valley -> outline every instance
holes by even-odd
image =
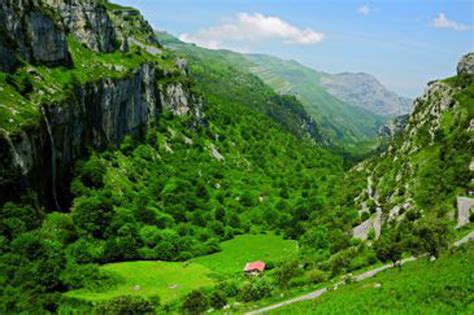
[[[101,0],[0,1],[0,314],[234,314],[255,313],[286,314],[472,313],[474,286],[472,267],[473,191],[474,52],[461,57],[454,77],[429,82],[424,94],[412,102],[389,91],[375,77],[360,73],[330,74],[268,55],[238,53],[228,50],[213,50],[186,43],[165,32],[155,30],[138,10]]]

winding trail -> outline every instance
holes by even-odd
[[[256,310],[245,313],[247,315],[252,315],[264,313],[273,310],[292,304],[297,303],[308,300],[316,299],[325,293],[329,291],[329,287],[326,287],[307,294],[291,299]],[[370,278],[383,271],[394,267],[391,263],[383,266],[370,270],[358,275],[353,277],[353,282],[358,282]],[[474,230],[467,235],[461,239],[452,244],[453,246],[458,247],[463,244],[474,240]],[[418,258],[414,257],[410,257],[401,261],[401,264],[414,261]],[[334,285],[334,289],[341,285],[345,285],[342,280]]]

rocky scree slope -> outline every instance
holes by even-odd
[[[356,199],[361,217],[369,218],[353,230],[357,237],[366,238],[369,230],[377,227],[379,231],[383,222],[395,222],[403,218],[407,212],[414,214],[435,213],[439,216],[447,216],[456,221],[456,197],[469,194],[473,189],[473,184],[474,120],[474,54],[470,53],[462,58],[459,63],[457,76],[443,80],[430,82],[423,96],[415,100],[414,108],[402,130],[396,134],[387,147],[378,157],[364,162],[353,169],[349,176],[360,178],[367,186],[359,194]]]
[[[60,208],[67,203],[71,166],[75,160],[86,155],[89,147],[98,149],[116,145],[127,134],[140,135],[145,127],[164,110],[169,110],[178,115],[190,115],[199,124],[202,120],[203,99],[192,91],[192,85],[181,62],[177,62],[169,52],[163,51],[151,32],[151,28],[137,12],[100,1],[59,0],[37,1],[1,0],[0,5],[0,196],[0,201],[16,196],[27,190],[37,192],[40,203],[46,203],[52,208]]]

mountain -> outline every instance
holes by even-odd
[[[347,162],[325,134],[326,127],[310,115],[300,96],[282,95],[255,73],[260,66],[248,56],[226,51],[211,51],[180,43],[172,38],[155,37],[153,29],[139,11],[100,0],[0,0],[0,308],[0,314],[201,314],[226,308],[226,312],[243,313],[279,299],[313,289],[351,281],[351,274],[411,255],[440,257],[439,261],[469,261],[470,255],[462,246],[455,256],[447,248],[453,237],[473,236],[468,196],[464,196],[472,189],[472,150],[473,56],[468,54],[458,65],[459,76],[430,84],[426,95],[419,99],[407,122],[400,120],[386,131],[393,138],[365,161],[347,172]],[[440,285],[423,291],[441,296],[439,303],[445,309],[468,313],[469,283],[465,284],[466,271],[456,267]],[[267,270],[258,277],[243,276],[242,269],[247,262],[264,260]],[[459,217],[462,228],[455,230],[453,217]],[[183,46],[179,51],[167,49],[173,43]],[[396,303],[404,303],[409,297],[401,294]],[[382,305],[385,299],[373,298],[371,303]],[[458,195],[459,210],[456,214],[453,204]],[[323,99],[333,98],[322,91]],[[465,282],[450,281],[454,277]]]
[[[364,222],[354,230],[355,235],[361,232],[360,236],[366,239],[368,230],[373,227],[380,233],[382,223],[395,226],[402,226],[422,215],[443,218],[454,218],[459,227],[469,222],[470,209],[474,204],[473,199],[467,198],[473,189],[473,165],[472,152],[474,152],[473,133],[474,76],[473,65],[473,53],[462,58],[459,63],[457,76],[442,80],[430,82],[423,96],[415,100],[413,111],[400,126],[387,146],[379,155],[362,163],[353,170],[352,176],[363,179],[362,186],[366,186],[356,198],[360,215],[364,217]],[[465,203],[467,208],[461,205]]]
[[[386,89],[376,78],[371,75],[363,73],[352,73],[330,74],[325,73],[321,75],[319,83],[327,92],[341,100],[353,106],[359,107],[370,111],[376,114],[386,117],[390,117],[399,116],[410,113],[412,106],[412,100],[407,98],[401,97]]]
[[[300,64],[294,61],[287,61],[274,57],[263,55],[248,55],[247,57],[253,64],[249,69],[268,84],[273,87],[281,93],[296,95],[305,107],[308,112],[320,123],[324,132],[333,143],[353,149],[360,146],[362,142],[373,143],[376,138],[378,128],[385,122],[384,118],[367,110],[357,107],[351,105],[330,94],[326,89],[319,84],[321,77],[321,73]]]
[[[207,53],[224,59],[235,67],[249,71],[280,93],[296,96],[305,109],[318,124],[322,134],[327,140],[333,144],[357,151],[366,146],[366,150],[374,145],[379,128],[384,125],[388,118],[395,114],[402,103],[405,111],[409,106],[409,100],[400,98],[393,93],[389,92],[371,76],[365,75],[360,77],[361,82],[351,82],[338,75],[331,75],[308,68],[294,61],[288,61],[267,55],[241,54],[226,50],[212,51],[201,48],[194,45],[184,43],[166,33],[159,33],[158,35],[164,45],[187,55],[202,55]],[[333,88],[337,84],[338,88]],[[352,92],[353,97],[349,97]],[[362,87],[366,87],[365,91]]]

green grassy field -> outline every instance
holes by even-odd
[[[227,274],[241,272],[246,262],[257,260],[262,260],[266,261],[270,259],[274,261],[289,257],[297,252],[298,248],[296,241],[288,241],[279,236],[270,234],[266,235],[242,235],[221,244],[222,252],[198,258],[186,263],[178,262],[139,261],[108,264],[101,267],[102,271],[108,272],[119,280],[119,284],[109,289],[105,289],[98,292],[87,290],[79,290],[66,293],[67,297],[94,302],[101,301],[124,295],[137,295],[149,297],[159,296],[162,303],[168,303],[180,298],[194,289],[214,285],[216,280],[209,276],[213,273],[220,273]]]
[[[194,289],[213,285],[214,281],[207,276],[210,272],[207,268],[201,265],[192,263],[160,262],[141,261],[137,262],[129,262],[109,264],[101,267],[102,270],[107,271],[121,279],[120,284],[109,290],[101,292],[95,292],[83,290],[73,291],[65,294],[66,296],[89,301],[100,301],[123,295],[137,295],[149,297],[156,296],[160,297],[161,302],[167,303],[183,296]]]
[[[443,257],[434,262],[423,259],[405,265],[402,270],[388,270],[371,279],[339,288],[337,291],[328,293],[316,300],[299,303],[273,311],[271,314],[403,314],[474,314],[474,245],[471,244],[452,255]],[[374,287],[380,283],[380,288]]]
[[[241,272],[247,262],[261,260],[266,262],[270,261],[274,262],[288,258],[295,254],[298,250],[297,242],[288,240],[283,240],[281,236],[270,234],[266,235],[240,235],[229,241],[221,243],[222,251],[211,255],[196,258],[191,261],[201,264],[213,271],[217,273],[229,274]]]

